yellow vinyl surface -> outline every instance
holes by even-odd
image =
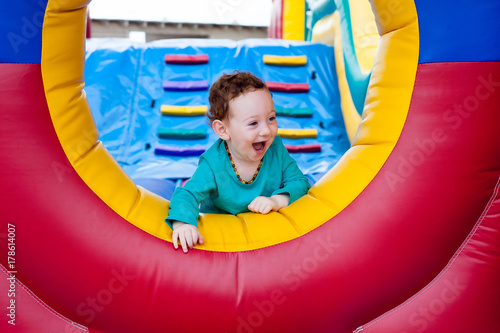
[[[283,39],[288,40],[296,40],[303,41],[305,33],[304,34],[305,24],[305,1],[299,0],[283,0],[282,37]]]
[[[369,1],[349,0],[349,4],[353,39],[356,56],[362,73],[367,74],[371,72],[380,36],[378,33],[374,18],[374,15]],[[389,8],[395,7],[392,3]]]

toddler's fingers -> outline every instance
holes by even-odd
[[[257,213],[261,213],[261,203],[255,199],[254,200],[248,207],[250,211]]]
[[[178,232],[176,231],[174,231],[172,235],[172,239],[173,245],[176,250],[178,249]]]
[[[264,214],[266,214],[267,205],[266,204],[262,204],[259,208],[259,213]]]
[[[258,197],[252,201],[249,205],[248,207],[250,211],[257,212],[258,212],[260,200],[259,201],[259,197]]]
[[[203,238],[200,232],[198,230],[198,242],[199,244],[203,244]]]
[[[261,196],[257,196],[259,197],[254,198],[250,204],[251,205],[254,207],[260,203],[263,197]]]
[[[259,208],[258,207],[254,207],[256,208],[251,209],[251,211],[257,213],[261,213]]]
[[[254,209],[254,205],[255,199],[248,205],[248,209],[251,211],[255,210]]]
[[[193,248],[193,241],[192,232],[189,230],[190,231],[186,231],[185,236],[187,245],[189,248]]]
[[[193,229],[191,233],[192,233],[193,246],[197,244],[198,242],[198,240],[199,236],[198,238],[199,233],[197,229]]]
[[[261,212],[263,214],[267,214],[271,211],[272,207],[268,204],[269,205],[265,205]]]
[[[181,246],[183,250],[184,253],[187,253],[188,249],[187,248],[186,241],[184,233],[182,237],[180,237]]]
[[[266,214],[268,213],[270,209],[269,206],[269,202],[267,201],[262,201],[259,208],[259,212],[262,214]]]

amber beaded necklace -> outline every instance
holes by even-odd
[[[238,172],[226,142],[224,142],[225,144],[225,148],[229,158],[232,166],[234,170],[239,181],[245,184],[251,184],[256,178],[258,174],[263,163],[263,159],[261,159],[260,163],[252,179],[248,181],[243,180],[240,176]]]

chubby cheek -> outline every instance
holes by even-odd
[[[271,140],[270,142],[271,144],[277,134],[278,133],[278,129],[277,125],[275,126],[270,127],[271,133],[270,138],[271,136]]]
[[[239,141],[239,145],[240,149],[248,152],[253,150],[253,146],[252,145],[254,141],[254,137],[252,136],[244,136],[246,137],[242,137]]]
[[[250,132],[245,135],[244,137],[245,143],[251,146],[253,142],[255,142],[257,140],[258,136],[258,132],[256,131],[252,132]]]
[[[278,130],[278,126],[276,125],[272,127],[272,135],[273,133],[272,137],[274,138],[277,134]]]

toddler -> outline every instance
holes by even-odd
[[[237,71],[232,74],[224,74],[211,86],[209,96],[210,109],[207,115],[212,128],[219,138],[205,153],[200,156],[198,167],[192,177],[184,186],[176,189],[171,199],[168,216],[165,221],[173,228],[172,236],[174,248],[178,249],[178,241],[185,253],[197,243],[202,244],[203,238],[197,227],[197,220],[200,211],[205,213],[236,214],[249,211],[265,214],[287,206],[308,192],[310,186],[308,181],[289,154],[277,133],[278,129],[275,110],[270,92],[265,84],[251,73]]]

